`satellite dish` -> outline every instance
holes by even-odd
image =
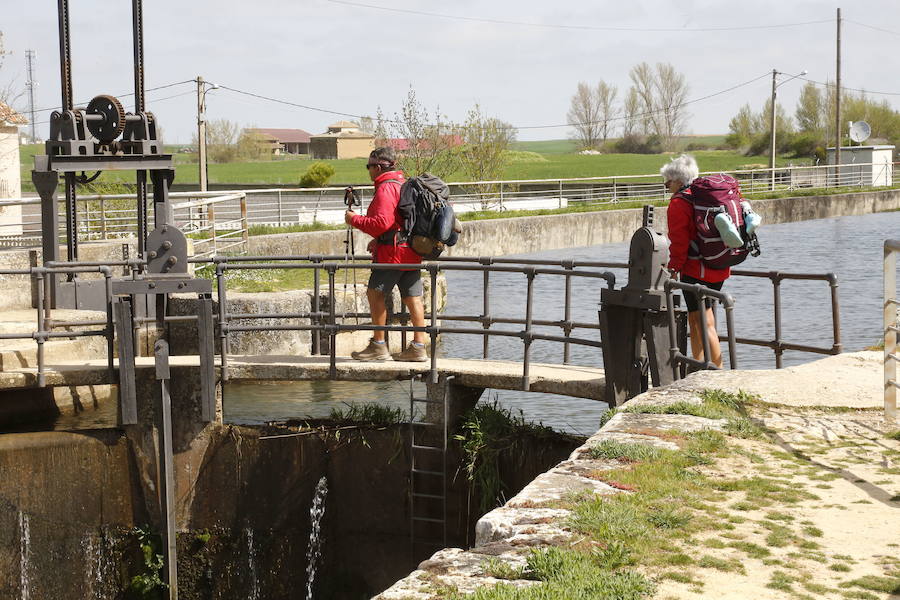
[[[862,143],[870,137],[871,133],[871,127],[866,121],[857,121],[851,123],[849,136],[851,140],[858,143]]]

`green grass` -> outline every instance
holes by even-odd
[[[854,587],[859,587],[868,590],[891,594],[900,594],[900,575],[884,576],[880,576],[868,575],[839,584],[841,588]]]
[[[591,458],[596,459],[604,458],[621,460],[629,462],[633,462],[655,460],[659,458],[661,454],[661,449],[646,444],[638,443],[625,443],[612,440],[604,440],[600,443],[589,448],[588,454]]]
[[[383,426],[406,422],[407,414],[400,408],[391,407],[375,403],[344,403],[346,408],[332,408],[329,419],[334,421]]]
[[[895,441],[900,441],[900,430],[895,430],[897,431],[891,431],[884,436],[888,439],[897,440]]]

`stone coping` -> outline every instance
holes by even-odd
[[[229,380],[329,380],[329,357],[270,356],[229,356],[227,368]],[[603,369],[571,365],[559,365],[530,363],[530,391],[565,395],[575,397],[602,400],[606,388]],[[514,361],[439,358],[436,365],[441,374],[457,376],[455,383],[470,387],[522,390],[522,363]],[[341,356],[337,361],[336,381],[386,381],[409,378],[413,374],[427,373],[430,369],[430,362],[416,363],[388,361],[363,363]],[[45,368],[47,386],[113,384],[110,378],[106,360],[57,362]],[[0,372],[0,389],[36,387],[36,368],[21,368]],[[200,365],[198,356],[172,356],[169,361],[174,375],[191,376],[189,371]],[[136,362],[138,369],[153,369],[153,357],[139,357]]]

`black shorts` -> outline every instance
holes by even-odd
[[[708,288],[718,291],[722,289],[724,281],[714,283],[708,282],[684,275],[680,279],[682,283],[691,284],[699,284]],[[682,290],[688,312],[695,312],[699,310],[699,300],[696,294],[685,290]],[[710,298],[705,298],[706,308],[710,308],[712,303]]]
[[[401,297],[423,296],[423,287],[420,270],[378,269],[373,269],[371,272],[367,288],[379,291],[386,295],[392,292],[394,286],[398,286],[400,291]]]

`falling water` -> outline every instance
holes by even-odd
[[[248,596],[248,600],[258,600],[259,596],[257,572],[255,557],[254,537],[252,528],[247,528],[245,531],[247,542],[248,568],[251,582],[250,595]]]
[[[30,600],[30,590],[28,572],[28,559],[30,547],[30,528],[28,516],[20,510],[19,515],[20,545],[20,588],[21,600]]]
[[[325,499],[327,492],[327,481],[325,476],[322,476],[317,484],[310,512],[311,523],[311,527],[307,552],[307,591],[306,600],[312,600],[315,576],[318,562],[321,557],[321,521],[325,511]]]

